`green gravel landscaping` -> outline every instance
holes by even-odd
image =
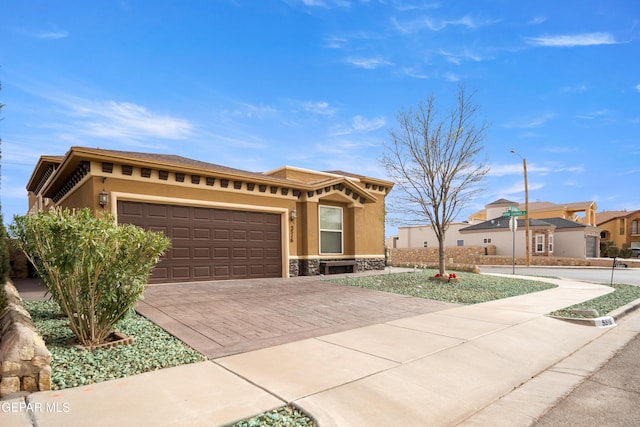
[[[316,427],[317,425],[312,419],[305,414],[294,407],[286,406],[259,415],[255,417],[236,423],[231,427],[305,427]]]
[[[51,353],[51,389],[56,390],[90,384],[125,377],[159,369],[207,360],[204,356],[184,344],[145,318],[135,313],[128,314],[116,327],[123,333],[135,338],[135,343],[90,351],[78,348],[71,345],[75,337],[68,325],[68,320],[60,314],[61,310],[54,301],[23,301],[23,305],[31,315],[36,326]]]
[[[555,288],[553,284],[536,281],[495,276],[464,272],[455,272],[460,281],[446,282],[428,279],[436,274],[438,270],[428,269],[413,272],[389,274],[360,277],[349,277],[331,280],[335,283],[369,289],[400,294],[434,300],[462,304],[475,304]]]
[[[597,298],[550,313],[553,316],[576,318],[593,318],[606,315],[611,312],[640,298],[640,286],[636,286],[624,284],[612,284],[615,291]],[[579,314],[574,311],[580,309],[595,309],[598,314],[590,316],[583,314]]]

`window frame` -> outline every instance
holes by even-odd
[[[318,205],[318,225],[319,233],[318,237],[319,249],[319,253],[322,255],[344,255],[344,210],[342,207],[327,205]],[[340,230],[330,229],[322,229],[322,212],[326,209],[334,209],[340,211]],[[323,238],[323,233],[337,233],[341,236],[339,240],[340,244],[339,252],[323,252]]]
[[[543,234],[536,234],[535,237],[535,252],[538,253],[544,253],[545,243],[545,235]]]

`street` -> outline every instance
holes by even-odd
[[[613,275],[613,283],[618,283],[634,285],[640,285],[640,269],[634,268],[614,268],[616,269],[601,267],[555,267],[535,266],[529,267],[515,266],[515,275],[526,275],[548,277],[556,277],[602,284],[611,284]],[[493,273],[512,274],[512,266],[480,266],[481,273]]]

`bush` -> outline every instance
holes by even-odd
[[[619,256],[620,250],[617,246],[611,245],[613,246],[609,246],[607,250],[607,256],[610,258],[614,258]]]
[[[134,306],[142,294],[152,269],[164,251],[169,247],[170,241],[161,233],[147,231],[132,225],[117,225],[111,215],[106,214],[99,218],[94,217],[93,212],[87,208],[74,212],[64,209],[56,209],[31,215],[15,217],[10,229],[19,246],[33,264],[44,285],[69,319],[71,329],[81,344],[90,347],[105,342],[113,330],[113,326]]]
[[[632,254],[632,250],[628,248],[626,249],[621,249],[618,256],[622,258],[631,258]]]
[[[11,267],[10,263],[9,240],[7,236],[6,229],[3,222],[3,217],[0,212],[0,285],[4,284],[6,280],[9,275]]]

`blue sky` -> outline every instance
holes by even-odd
[[[640,25],[640,2],[633,0],[448,1],[392,0],[321,0],[61,1],[26,1],[4,3],[0,23],[0,100],[4,105],[0,127],[2,142],[2,207],[6,222],[28,210],[25,186],[40,155],[62,155],[73,145],[174,154],[251,171],[266,171],[284,165],[323,170],[343,170],[385,179],[379,160],[399,110],[413,106],[432,94],[444,108],[453,101],[459,83],[475,93],[481,118],[490,124],[485,146],[490,172],[481,195],[463,211],[460,219],[501,197],[524,201],[522,162],[510,149],[527,158],[530,200],[559,203],[595,200],[600,210],[640,209]]]

